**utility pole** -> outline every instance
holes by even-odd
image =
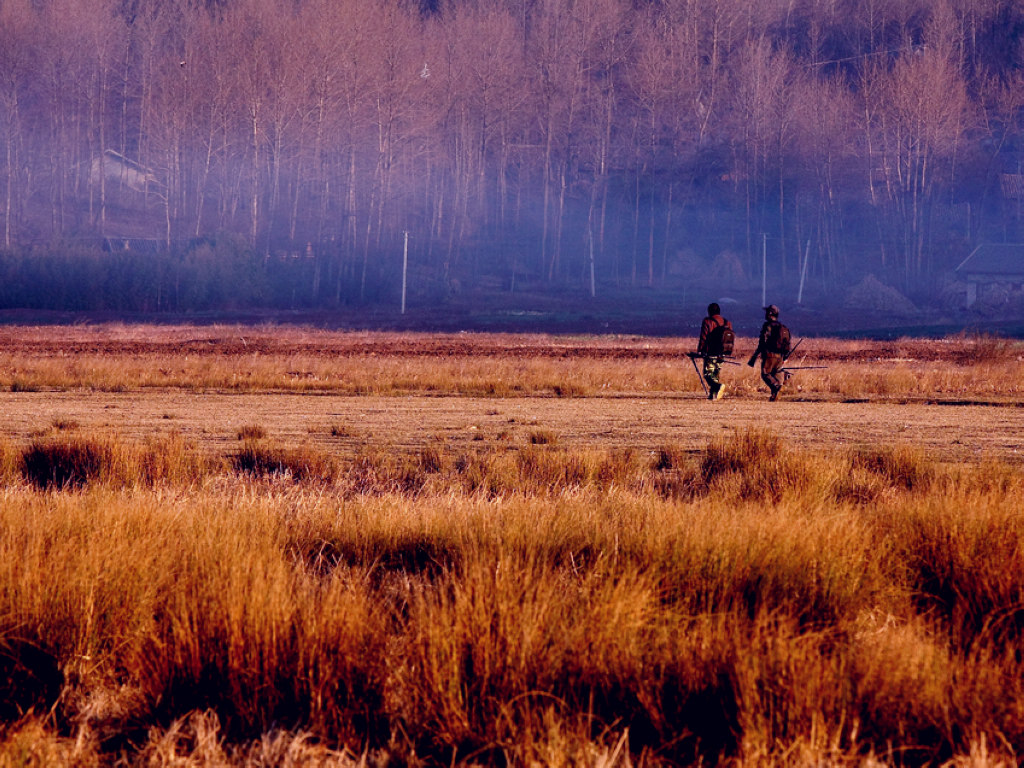
[[[767,237],[767,233],[762,233],[762,301],[761,299],[762,307],[766,305],[766,271]]]
[[[802,266],[798,292],[797,303],[798,305],[802,304],[802,297],[810,250],[811,241],[808,238],[807,242]]]
[[[408,249],[409,231],[403,231],[404,238],[403,257],[402,278],[401,301],[401,314],[405,315],[406,303],[407,279],[408,255]]]
[[[596,295],[594,252],[593,234],[590,221],[588,219],[588,229],[587,233],[588,237],[589,255],[589,267],[590,297],[595,299]]]

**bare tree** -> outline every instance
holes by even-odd
[[[13,0],[0,5],[0,128],[3,132],[4,195],[3,200],[3,243],[5,247],[11,247],[15,219],[20,213],[21,203],[30,193],[23,168],[25,162],[23,101],[31,101],[33,39],[38,32],[31,7],[27,0]]]
[[[432,172],[433,191],[428,202],[432,238],[445,237],[442,271],[446,280],[458,257],[458,245],[482,231],[491,231],[503,224],[508,181],[509,145],[513,135],[520,135],[519,108],[526,98],[525,77],[520,31],[512,14],[498,3],[485,3],[445,6],[445,16],[435,32],[441,43],[430,57],[436,63],[428,72],[441,98],[436,102],[433,123],[436,132],[429,139],[437,150],[435,157],[444,163]]]
[[[884,169],[888,199],[900,224],[905,275],[909,278],[925,272],[931,208],[939,182],[951,181],[953,163],[964,136],[969,109],[965,83],[955,61],[955,51],[951,50],[944,26],[949,16],[939,16],[931,29],[930,39],[935,41],[901,57],[891,71],[881,76],[885,105],[880,117],[884,150]]]
[[[733,73],[732,101],[730,106],[732,143],[736,162],[735,177],[741,187],[745,212],[747,249],[750,254],[755,250],[755,233],[765,231],[770,222],[761,216],[768,213],[764,206],[774,200],[777,216],[777,227],[773,229],[782,244],[781,252],[784,257],[787,236],[785,218],[787,199],[786,184],[787,158],[792,150],[796,135],[796,127],[792,105],[797,81],[802,77],[787,54],[772,52],[767,40],[761,39],[747,44],[737,57]],[[782,268],[785,273],[786,263],[783,259]]]
[[[857,198],[862,189],[849,181],[856,178],[855,104],[847,83],[838,76],[824,79],[804,78],[796,84],[792,98],[792,106],[796,131],[794,156],[800,161],[801,188],[811,204],[813,229],[797,238],[797,245],[814,239],[814,250],[824,256],[824,271],[831,277],[846,270],[843,210],[848,202]],[[804,258],[808,258],[808,249],[804,246]]]

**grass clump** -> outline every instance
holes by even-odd
[[[528,442],[532,445],[555,445],[558,441],[557,435],[552,431],[544,429],[537,429],[531,431],[528,436]]]
[[[711,441],[702,453],[696,473],[690,484],[692,491],[701,495],[711,493],[735,497],[744,500],[755,500],[776,504],[788,495],[798,495],[807,490],[812,483],[816,468],[810,458],[791,452],[780,437],[768,430],[749,429],[723,439]]]
[[[47,440],[35,440],[22,456],[22,472],[29,482],[40,488],[71,488],[83,486],[91,482],[107,481],[124,478],[123,461],[125,455],[113,441],[78,437],[61,441]]]
[[[866,449],[855,452],[851,459],[851,470],[864,470],[881,478],[887,485],[906,490],[926,490],[934,477],[934,471],[931,463],[920,448],[903,445]]]
[[[231,465],[235,471],[253,477],[289,477],[298,482],[330,482],[335,478],[337,471],[334,461],[327,454],[308,447],[302,447],[293,449],[267,445],[255,440],[248,440],[231,458]]]
[[[64,680],[57,658],[41,646],[38,639],[30,639],[13,630],[0,628],[0,724],[19,720],[32,713],[45,716],[56,706]]]
[[[287,564],[277,558],[259,561],[248,567],[234,556],[219,573],[209,574],[201,570],[184,576],[191,589],[199,590],[191,600],[175,600],[169,607],[169,619],[156,627],[155,636],[138,644],[139,657],[131,664],[140,672],[139,683],[152,717],[164,723],[197,711],[213,711],[232,739],[277,728],[308,728],[336,743],[383,740],[383,642],[386,638],[380,610],[363,591],[338,581],[325,586],[314,599],[289,577]],[[262,595],[259,599],[243,599],[245,593]]]
[[[141,446],[126,442],[115,436],[88,437],[75,434],[48,439],[38,438],[21,451],[0,447],[0,470],[16,467],[17,473],[33,486],[44,490],[79,489],[92,484],[103,484],[119,486],[173,484],[189,484],[198,482],[217,471],[218,461],[202,455],[178,434],[153,438]]]
[[[1011,509],[1001,494],[952,492],[942,498],[932,497],[909,504],[900,518],[893,522],[897,554],[905,564],[909,587],[920,607],[946,625],[957,645],[967,648],[1024,637],[1024,526],[1019,509]]]
[[[242,441],[250,441],[261,440],[267,437],[267,431],[262,425],[254,424],[247,424],[240,427],[237,434],[238,439]]]

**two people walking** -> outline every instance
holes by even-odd
[[[723,317],[718,303],[712,302],[707,309],[707,315],[702,322],[696,355],[703,358],[703,378],[707,385],[708,400],[720,400],[725,390],[720,378],[721,368],[726,356],[732,354],[734,335],[730,321]],[[761,358],[761,377],[770,390],[770,401],[777,400],[779,392],[788,379],[788,374],[784,369],[784,364],[791,348],[791,339],[789,329],[779,321],[779,308],[775,305],[765,306],[765,321],[762,326],[757,347],[748,361],[749,366],[753,367],[757,359]]]

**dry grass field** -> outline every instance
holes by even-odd
[[[0,330],[0,766],[61,765],[300,766],[454,765],[1011,766],[1024,756],[1024,397],[1024,344],[989,338],[863,342],[807,339],[796,362],[829,368],[799,372],[778,403],[770,403],[754,369],[726,367],[727,399],[706,402],[686,352],[693,339],[343,333],[291,328],[79,326]],[[738,359],[754,345],[740,339]]]

